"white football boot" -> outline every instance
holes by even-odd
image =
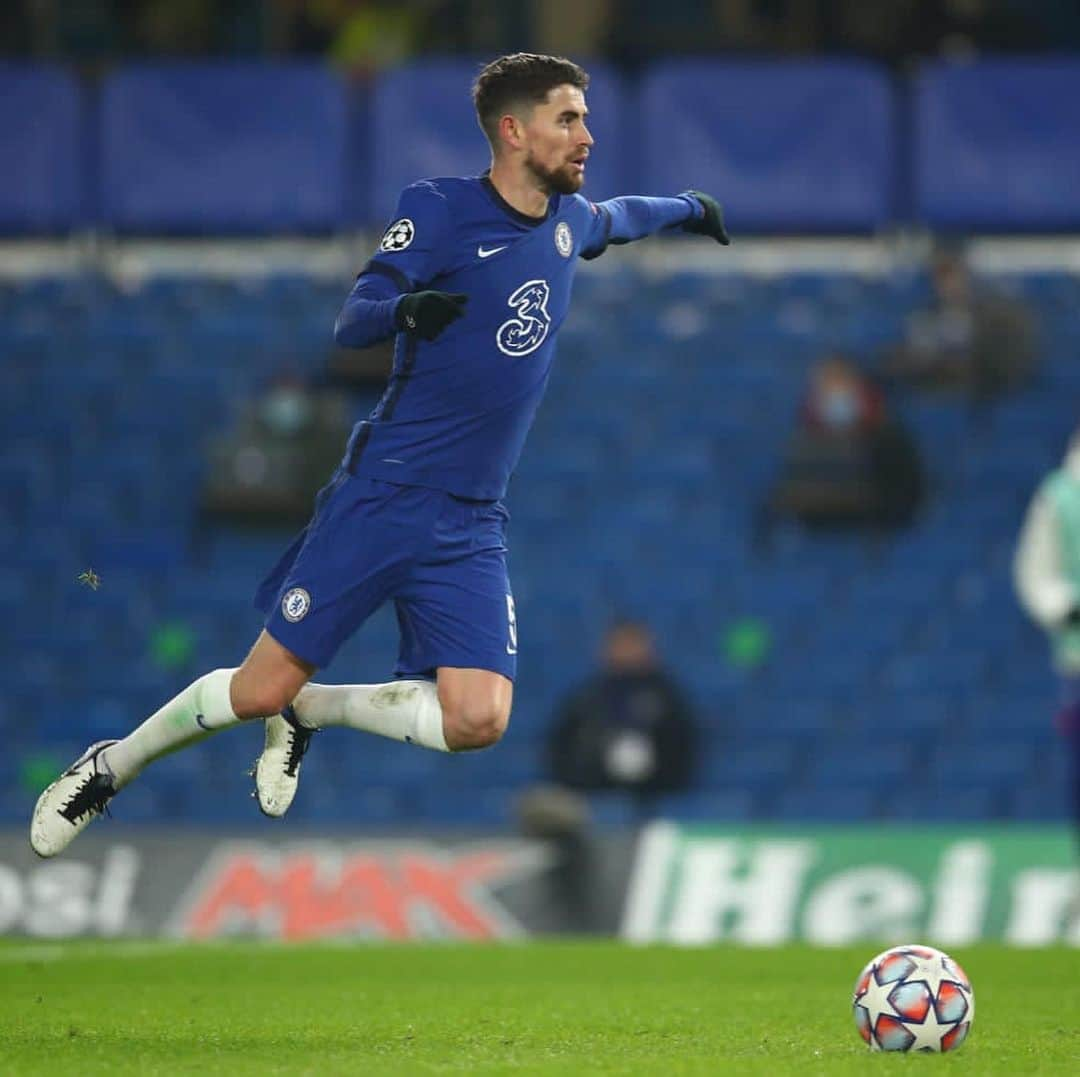
[[[104,749],[116,743],[116,740],[106,740],[92,745],[40,795],[33,813],[30,831],[30,843],[35,853],[44,858],[52,857],[64,850],[79,833],[97,816],[102,814],[117,791],[113,778],[100,764],[100,755]]]
[[[253,772],[255,779],[257,802],[264,815],[274,818],[282,817],[291,805],[298,787],[300,763],[309,747],[311,739],[317,730],[301,726],[293,709],[290,705],[279,715],[266,719],[264,749],[257,761]]]

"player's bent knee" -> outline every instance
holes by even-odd
[[[233,683],[231,693],[231,703],[235,714],[240,720],[261,719],[278,714],[294,701],[296,693],[292,689],[291,685],[268,683],[253,685],[240,681],[237,677]]]
[[[449,709],[443,707],[444,735],[448,746],[452,751],[473,750],[490,747],[499,741],[507,728],[509,717],[509,707],[494,701],[487,704],[469,704]]]

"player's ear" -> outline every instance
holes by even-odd
[[[510,149],[521,149],[524,145],[524,125],[519,118],[508,112],[500,118],[498,129],[500,142]]]

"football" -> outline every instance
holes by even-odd
[[[945,953],[925,945],[900,945],[887,950],[873,958],[860,973],[854,988],[853,1010],[857,1031],[872,1050],[945,1052],[957,1049],[968,1036],[974,1016],[974,997],[970,981],[960,966]]]

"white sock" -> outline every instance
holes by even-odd
[[[377,685],[331,685],[307,684],[293,702],[293,709],[301,724],[313,728],[329,726],[344,726],[444,752],[449,751],[444,735],[442,713],[435,683],[423,680],[403,680]]]
[[[199,678],[162,707],[122,740],[106,749],[100,758],[119,788],[131,781],[152,761],[202,740],[214,733],[239,723],[230,702],[230,685],[235,669],[218,669]]]

